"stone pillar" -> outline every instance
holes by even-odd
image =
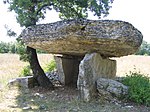
[[[54,60],[55,59],[58,72],[60,82],[64,85],[66,85],[77,86],[77,82],[79,70],[79,65],[82,58],[81,57],[73,56],[64,55],[62,56],[54,56]]]
[[[103,59],[100,54],[96,53],[92,53],[94,54],[86,54],[84,58],[81,62],[79,66],[79,73],[78,78],[77,85],[79,92],[79,94],[80,98],[84,100],[85,101],[89,101],[95,96],[97,92],[96,91],[96,83],[97,79],[101,77],[104,78],[114,78],[116,74],[116,61],[114,60],[106,59],[108,58]]]

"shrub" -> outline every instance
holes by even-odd
[[[31,70],[30,65],[28,65],[24,67],[21,72],[19,76],[21,77],[22,76],[31,76],[32,74]]]
[[[129,93],[127,97],[129,100],[135,102],[139,104],[144,104],[148,106],[150,105],[150,81],[149,77],[144,76],[144,75],[139,72],[130,72],[130,75],[128,75],[124,78],[123,83],[124,84],[128,86],[129,86]]]
[[[56,70],[56,63],[53,59],[51,62],[46,65],[46,67],[44,67],[44,71],[46,72],[50,72]]]

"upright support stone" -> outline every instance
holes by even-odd
[[[107,59],[103,59],[100,54],[96,53],[92,53],[94,54],[86,54],[84,58],[81,62],[79,66],[79,73],[78,77],[77,86],[79,90],[79,92],[80,98],[84,100],[85,101],[89,101],[95,96],[97,92],[96,91],[96,83],[97,79],[101,77],[104,78],[110,78],[110,79],[115,77],[116,73],[116,62],[115,60],[111,60],[106,58]]]
[[[79,66],[81,59],[81,57],[73,56],[64,55],[62,56],[55,56],[54,59],[55,59],[58,72],[60,82],[64,85],[74,85],[72,86],[76,85],[75,86],[77,85],[77,81],[79,70]]]

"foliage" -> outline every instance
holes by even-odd
[[[36,49],[36,52],[40,54],[45,53],[43,54],[47,54],[47,52],[39,49]]]
[[[88,11],[92,11],[94,14],[100,18],[103,14],[104,16],[108,15],[108,11],[111,7],[110,4],[114,1],[112,0],[4,0],[2,1],[6,4],[9,4],[9,9],[10,11],[14,11],[17,15],[16,16],[17,21],[23,28],[24,26],[27,27],[33,25],[35,25],[40,20],[45,18],[45,14],[47,10],[51,10],[53,9],[57,11],[60,15],[60,18],[63,19],[67,19],[86,18],[88,15]],[[22,42],[19,41],[19,51],[18,51],[21,56],[21,60],[22,59],[26,61],[27,56],[24,50],[24,46]],[[11,30],[10,30],[6,27],[8,34],[12,35],[12,33],[15,33]],[[20,42],[22,45],[21,47]]]
[[[15,43],[10,43],[0,42],[0,53],[15,53],[16,52]]]
[[[6,25],[5,24],[5,28],[7,31],[7,35],[10,37],[16,37],[17,36],[16,32],[12,31],[12,29],[11,29]]]
[[[25,76],[23,77],[28,76],[32,75],[32,74],[31,70],[30,65],[28,65],[24,67],[21,71],[20,75],[18,76]]]
[[[45,14],[47,9],[50,10],[54,9],[55,10],[60,13],[60,18],[65,19],[86,18],[88,15],[88,11],[90,11],[94,13],[94,15],[98,16],[99,18],[103,15],[105,16],[109,14],[108,11],[111,8],[110,3],[114,2],[112,1],[114,0],[3,0],[4,2],[9,4],[9,9],[10,11],[14,11],[17,15],[17,22],[22,26],[23,26],[27,27],[36,24],[32,21],[34,21],[38,22],[40,19],[44,19],[45,17],[44,13]]]
[[[7,46],[4,42],[1,42],[0,45],[0,53],[5,53],[6,51],[6,54],[9,50]]]
[[[45,68],[44,66],[44,71],[46,72],[50,72],[56,70],[56,63],[53,59],[51,62],[50,60],[50,63],[46,64]],[[21,71],[20,76],[28,76],[32,75],[31,69],[30,65],[28,65],[24,67],[23,68]]]
[[[136,54],[137,55],[150,55],[150,44],[148,42],[144,41],[143,41],[141,46],[139,50]]]
[[[22,43],[20,42],[22,41],[18,41],[16,42],[0,42],[0,53],[12,53],[19,54],[20,55],[20,59],[23,60],[25,57],[22,56],[25,54],[26,50],[26,48],[24,44]],[[37,49],[37,53],[47,53],[45,51]]]
[[[150,106],[150,81],[149,77],[144,76],[144,75],[139,72],[140,73],[136,72],[130,72],[130,75],[128,75],[124,78],[123,83],[128,86],[129,86],[129,93],[127,98],[130,100],[135,102],[139,104],[144,104]]]
[[[109,5],[114,1],[112,0],[4,0],[2,1],[6,4],[7,2],[9,5],[9,9],[10,11],[14,11],[17,15],[16,16],[17,21],[23,28],[23,26],[27,27],[33,25],[35,25],[40,19],[44,19],[45,18],[45,14],[47,10],[51,10],[53,9],[60,13],[60,17],[61,19],[65,19],[86,18],[88,15],[88,11],[92,11],[94,14],[100,18],[102,14],[103,15],[105,16],[108,14],[108,10],[109,10],[111,6]],[[18,52],[20,55],[21,56],[20,59],[24,61],[28,61],[28,57],[26,53],[24,44],[22,43],[20,39],[18,39],[18,45],[19,47]],[[15,36],[14,32],[6,27],[9,36],[10,34],[10,37],[13,33]]]
[[[44,69],[45,72],[50,72],[56,70],[56,63],[53,59],[50,63],[48,63]]]

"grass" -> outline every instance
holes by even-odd
[[[150,78],[150,56],[146,56],[134,55],[128,55],[130,56],[126,56],[119,58],[115,58],[113,59],[117,60],[117,74],[115,75],[120,76],[126,76],[126,73],[129,73],[131,71],[135,71],[135,67],[138,73],[140,70],[140,73],[145,74],[147,77],[147,74]]]
[[[18,75],[22,67],[26,65],[27,63],[19,61],[19,57],[18,55],[10,54],[0,54],[0,63],[1,61],[0,68],[0,83],[5,83],[9,80],[13,78],[18,77]]]
[[[13,54],[0,54],[0,83],[6,84],[8,80],[13,79],[11,78],[15,78],[19,76],[20,72],[23,68],[23,67],[28,65],[28,63],[27,62],[23,62],[19,60],[19,55]],[[53,59],[52,55],[46,54],[40,54],[39,56],[38,54],[40,65],[43,66],[44,66]]]
[[[9,93],[9,88],[7,88],[7,85],[8,81],[14,78],[19,77],[20,73],[24,66],[27,66],[28,64],[27,62],[23,62],[19,60],[19,55],[13,54],[0,54],[0,102],[2,102],[4,100],[6,92],[7,93]],[[46,54],[40,54],[39,56],[38,54],[40,64],[42,65],[40,66],[45,66],[47,63],[53,59],[52,55]],[[18,94],[17,93],[13,93],[14,96]],[[11,102],[9,101],[8,101],[6,102]],[[4,89],[1,89],[2,88]]]
[[[111,104],[96,102],[84,103],[86,102],[79,102],[77,97],[77,91],[70,88],[59,88],[52,91],[53,90],[43,90],[39,88],[29,89],[31,90],[25,90],[18,88],[8,88],[6,85],[8,81],[10,79],[18,77],[22,68],[28,64],[29,63],[23,62],[21,62],[18,55],[10,54],[0,54],[0,106],[0,112],[11,112],[15,111],[16,112],[43,112],[47,111],[54,112],[76,112],[74,111],[81,112],[99,112],[100,110],[104,112],[104,111],[111,112],[127,112],[131,111],[131,109],[129,108],[120,108],[119,106]],[[148,56],[127,56],[129,57],[115,58],[117,61],[117,76],[123,76],[130,71],[134,70],[135,67],[139,70],[144,74],[146,74],[150,73],[150,57]],[[39,55],[38,55],[41,66],[44,67],[53,59],[53,56],[48,54],[41,54]],[[142,109],[146,109],[148,108],[135,107],[137,108],[133,108],[132,107],[132,112],[139,112],[144,110]],[[33,109],[25,110],[22,109],[27,106],[31,106],[32,108]]]
[[[132,56],[127,56],[119,58],[115,58],[116,61],[117,59],[117,76],[124,76],[130,71],[134,71],[134,68],[144,74],[146,74],[150,76],[150,56],[138,56],[130,55]],[[28,63],[20,61],[19,58],[19,56],[15,54],[0,54],[0,83],[5,83],[9,80],[13,78],[15,78],[19,76],[20,72],[24,66],[28,65]],[[41,66],[44,67],[52,60],[53,60],[53,56],[49,54],[40,54],[38,55],[39,61]]]

